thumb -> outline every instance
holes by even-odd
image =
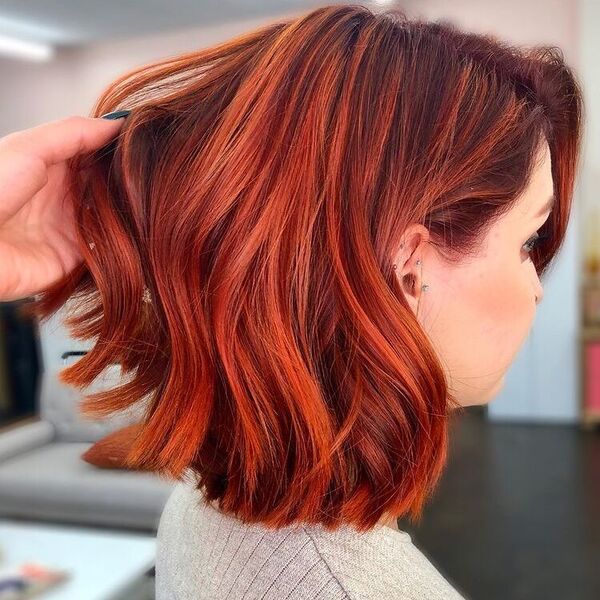
[[[101,147],[107,143],[121,130],[123,118],[104,115],[104,119],[75,115],[55,120],[30,128],[12,133],[0,139],[0,149],[24,154],[41,159],[48,167],[54,164],[62,162],[80,153],[89,152]],[[125,117],[130,111],[118,111],[118,113],[108,113],[108,115],[120,114]]]

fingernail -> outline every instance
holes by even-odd
[[[107,113],[101,116],[101,118],[108,119],[116,119],[125,118],[132,111],[125,109],[121,110],[119,110]]]

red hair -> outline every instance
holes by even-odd
[[[121,387],[84,397],[83,414],[103,416],[147,401],[142,430],[128,457],[131,464],[179,479],[189,467],[208,500],[243,520],[277,527],[300,521],[370,528],[387,515],[406,515],[418,521],[446,463],[449,414],[461,405],[449,392],[441,363],[404,296],[392,265],[404,228],[414,221],[428,226],[434,243],[453,261],[475,250],[491,221],[510,208],[528,183],[542,139],[550,146],[557,204],[547,224],[548,237],[531,255],[541,275],[562,243],[568,220],[578,158],[582,102],[579,84],[554,47],[515,48],[489,35],[466,34],[451,24],[409,20],[398,10],[375,14],[362,5],[321,6],[301,17],[271,24],[212,47],[174,56],[132,70],[109,85],[93,108],[92,117],[120,108],[132,109],[117,139],[103,149],[71,162],[71,183],[83,263],[25,307],[44,320],[71,300],[74,311],[66,321],[74,337],[95,342],[90,352],[61,372],[61,381],[84,388],[112,363],[120,363],[127,378]],[[141,301],[146,287],[152,302]]]

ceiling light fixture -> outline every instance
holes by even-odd
[[[50,59],[54,56],[54,49],[51,45],[37,42],[28,41],[21,39],[0,34],[0,55],[4,55],[22,59],[37,61],[46,61]]]

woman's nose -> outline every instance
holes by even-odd
[[[544,295],[544,291],[543,287],[539,281],[540,280],[538,280],[535,292],[536,304],[540,304],[542,300]]]

